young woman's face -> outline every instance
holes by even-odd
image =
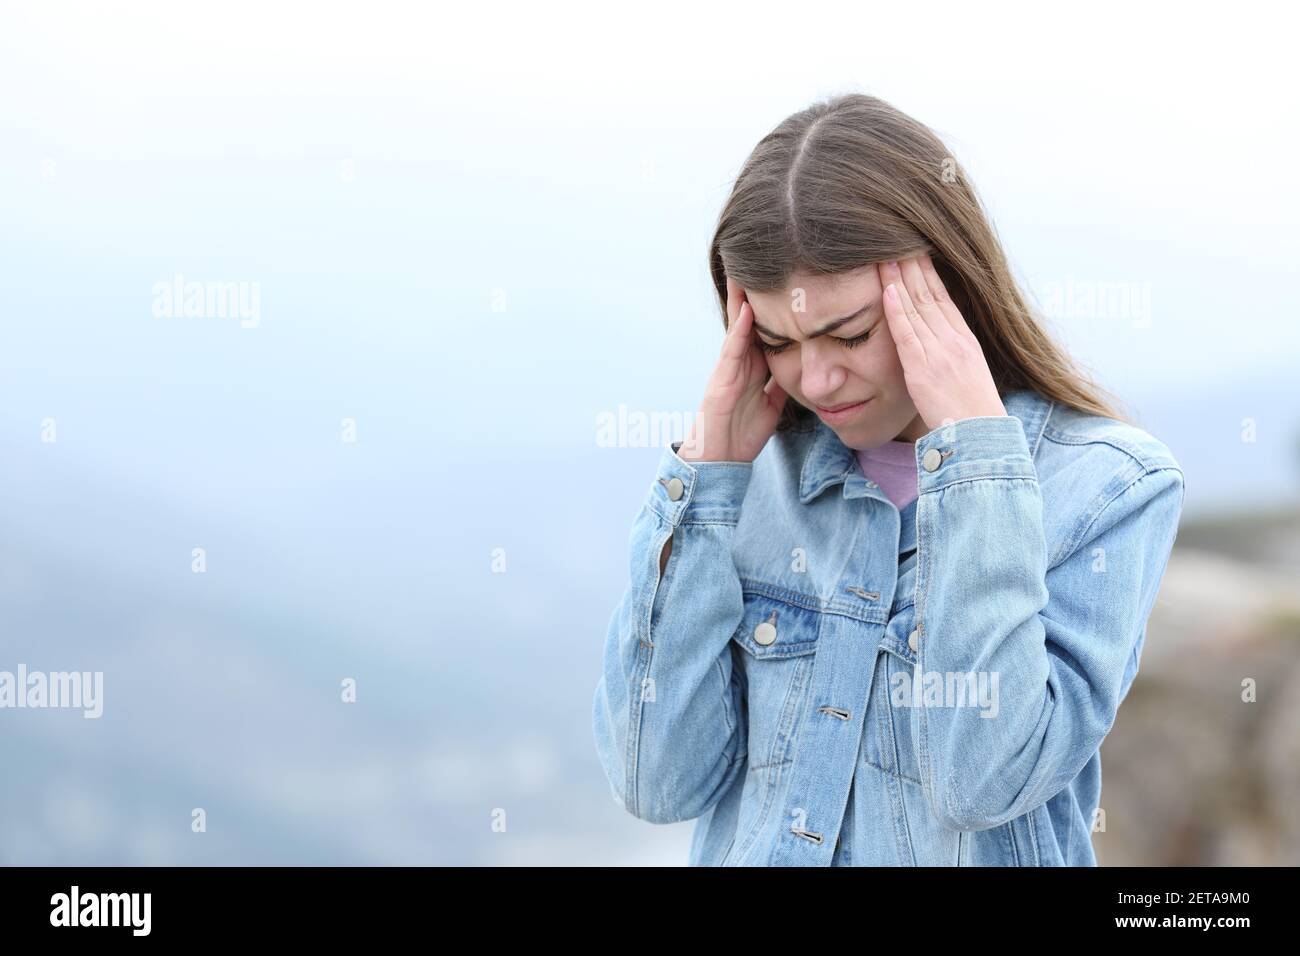
[[[848,273],[825,277],[796,274],[785,290],[766,293],[745,292],[754,314],[754,333],[765,353],[771,374],[792,399],[816,413],[849,448],[870,448],[893,439],[913,441],[930,431],[917,412],[905,385],[904,374],[883,309],[881,276],[875,264]],[[834,415],[828,410],[855,403],[866,403]]]

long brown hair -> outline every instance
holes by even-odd
[[[1125,420],[1116,410],[1120,403],[1077,368],[1043,328],[1017,287],[994,229],[963,169],[932,130],[880,99],[855,92],[826,99],[788,117],[758,143],[746,161],[719,218],[708,256],[726,327],[727,275],[749,291],[781,291],[796,272],[833,276],[879,262],[928,253],[950,295],[978,339],[1000,394],[1025,387],[1086,413]],[[777,426],[778,430],[812,425],[814,414],[790,398]]]

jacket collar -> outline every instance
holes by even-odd
[[[802,503],[807,504],[830,485],[844,481],[855,469],[855,451],[843,444],[836,433],[819,418],[814,417],[815,432],[805,453],[800,476],[799,497]],[[1001,397],[1008,414],[1021,420],[1031,457],[1035,459],[1042,434],[1055,402],[1028,388],[1013,391]]]

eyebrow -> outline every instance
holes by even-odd
[[[830,321],[818,330],[808,335],[809,339],[829,333],[867,313],[876,303],[872,300],[852,314]],[[769,338],[789,342],[795,341],[788,337],[771,332],[760,324],[755,318],[752,322],[752,327]]]

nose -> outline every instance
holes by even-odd
[[[840,359],[829,349],[820,346],[824,343],[807,342],[801,348],[801,388],[807,400],[820,405],[838,404],[848,377],[847,370]]]

